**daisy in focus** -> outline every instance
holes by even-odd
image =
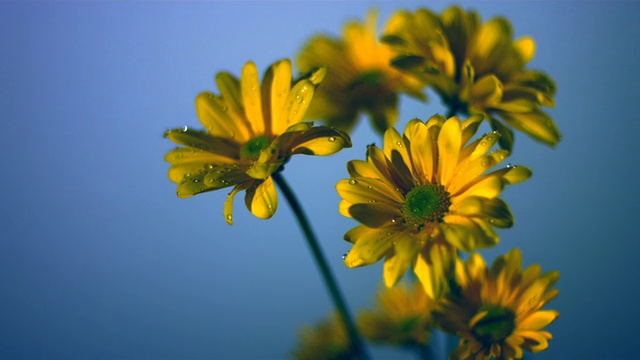
[[[426,122],[416,119],[409,122],[401,136],[393,127],[385,132],[383,151],[371,144],[367,150],[367,161],[353,160],[346,165],[351,178],[339,181],[336,188],[342,199],[339,208],[341,214],[355,219],[362,224],[348,231],[343,238],[354,244],[345,258],[346,267],[354,267],[372,264],[384,257],[384,281],[387,286],[393,286],[413,263],[414,271],[430,297],[437,298],[446,287],[446,280],[452,271],[458,250],[467,251],[494,245],[500,240],[493,228],[507,228],[513,225],[513,216],[507,204],[498,197],[504,186],[522,181],[530,177],[530,170],[520,166],[510,166],[485,173],[506,159],[509,153],[502,149],[488,152],[501,136],[496,132],[488,133],[474,141],[470,141],[482,120],[482,116],[474,116],[462,123],[456,116],[448,119],[436,114]]]
[[[395,55],[393,64],[419,78],[425,85],[432,86],[450,110],[450,115],[463,114],[483,114],[494,130],[498,130],[502,135],[499,146],[511,151],[513,146],[513,129],[524,133],[536,140],[550,146],[555,146],[562,137],[555,123],[540,107],[554,107],[555,84],[552,79],[543,72],[526,69],[525,65],[533,58],[535,51],[535,41],[527,36],[514,40],[511,25],[505,18],[497,17],[483,23],[475,11],[466,12],[458,6],[447,7],[439,17],[427,9],[419,9],[415,12],[399,11],[392,15],[385,29],[383,40],[392,47]]]
[[[406,347],[420,347],[424,348],[429,341],[433,323],[431,312],[435,305],[434,301],[429,298],[419,282],[415,282],[411,285],[399,284],[390,288],[384,287],[379,291],[375,308],[361,311],[358,318],[358,324],[365,338],[373,342]]]
[[[316,98],[310,107],[306,117],[310,119],[323,119],[328,126],[335,127],[344,131],[350,131],[355,125],[360,112],[367,112],[376,131],[381,133],[396,123],[398,115],[398,94],[403,92],[420,99],[426,99],[421,91],[423,85],[411,75],[397,70],[390,65],[391,53],[387,46],[378,41],[377,24],[377,12],[370,10],[364,24],[357,22],[350,22],[344,26],[343,38],[335,38],[320,34],[310,39],[299,54],[297,64],[300,71],[307,72],[319,67],[328,67],[328,74],[316,93]]]
[[[459,345],[451,354],[451,359],[519,359],[523,357],[523,350],[531,352],[539,352],[546,349],[552,336],[549,332],[542,329],[554,321],[559,315],[557,311],[540,309],[548,302],[557,296],[558,290],[552,288],[559,276],[557,270],[541,274],[541,267],[536,264],[522,270],[522,258],[519,249],[514,249],[505,255],[498,257],[489,270],[480,254],[473,253],[466,262],[457,261],[454,285],[450,293],[442,298],[438,308],[434,312],[434,316],[445,331],[460,337]]]
[[[234,195],[246,189],[245,203],[250,212],[259,218],[268,219],[275,213],[278,204],[276,188],[270,174],[279,170],[294,154],[329,155],[351,145],[348,135],[338,130],[301,121],[313,97],[316,86],[325,75],[327,69],[321,68],[298,80],[292,82],[292,67],[290,61],[285,59],[272,64],[266,72],[260,85],[258,70],[252,61],[244,65],[240,79],[226,72],[217,73],[216,80],[220,95],[204,92],[198,95],[195,102],[198,118],[207,131],[194,130],[186,127],[165,131],[164,137],[183,146],[169,151],[164,159],[171,164],[168,173],[169,179],[178,184],[177,195],[184,198],[200,193],[229,187],[233,187],[224,205],[224,215],[227,223],[232,224],[232,210]]]

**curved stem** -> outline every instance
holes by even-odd
[[[300,203],[290,187],[280,172],[274,172],[272,177],[286,198],[305,236],[305,238],[332,298],[336,309],[342,318],[351,341],[350,342],[353,354],[360,359],[364,359],[368,358],[365,348],[348,310],[346,304],[325,258],[316,236],[312,229],[309,221]]]

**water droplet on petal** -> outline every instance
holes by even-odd
[[[187,125],[183,125],[185,126],[182,126],[181,131],[183,132],[187,132],[189,129]]]
[[[227,220],[230,221],[232,220],[232,214],[227,214],[226,217]]]
[[[333,137],[329,137],[328,140],[330,142],[335,142],[336,140],[336,138],[332,136]]]
[[[366,186],[369,188],[367,189],[372,189],[372,186],[370,185]]]
[[[402,147],[402,143],[399,141],[397,141],[396,144],[398,147]]]
[[[391,219],[391,223],[396,223],[396,219]]]
[[[353,179],[349,179],[348,183],[351,185],[355,185],[357,184],[357,180]]]
[[[349,253],[346,253],[342,255],[342,260],[344,261],[346,258],[348,254]]]

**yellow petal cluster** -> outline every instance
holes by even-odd
[[[315,360],[319,359],[326,360],[346,360],[354,358],[351,350],[348,336],[345,328],[340,318],[336,313],[332,316],[321,320],[314,326],[306,325],[299,333],[299,340],[295,348],[292,352],[293,358],[300,360]]]
[[[358,326],[366,338],[372,342],[405,347],[423,347],[429,342],[431,329],[433,325],[431,314],[435,302],[428,296],[419,282],[415,282],[411,285],[399,284],[391,288],[385,287],[380,289],[374,308],[363,310],[358,316]]]
[[[553,146],[560,140],[561,135],[555,123],[540,107],[554,107],[555,84],[552,79],[542,72],[524,68],[535,54],[535,41],[527,36],[514,40],[510,23],[505,18],[497,17],[483,23],[475,11],[466,12],[458,6],[451,6],[438,15],[423,7],[414,12],[397,11],[389,20],[384,32],[383,41],[391,46],[395,56],[393,60],[394,65],[418,77],[424,84],[432,87],[450,109],[452,114],[484,114],[494,130],[498,130],[503,136],[500,147],[511,150],[513,145],[512,129],[520,131],[545,144]]]
[[[523,357],[523,350],[534,352],[545,350],[552,335],[543,329],[558,317],[559,313],[554,310],[542,310],[543,306],[558,295],[558,290],[552,288],[559,276],[557,270],[541,274],[541,267],[536,264],[522,270],[522,258],[519,249],[514,249],[505,255],[498,257],[489,269],[480,255],[476,253],[472,254],[466,262],[456,261],[455,281],[450,292],[442,298],[433,315],[444,330],[460,337],[459,345],[451,354],[451,359],[519,359]]]
[[[421,92],[422,85],[410,75],[397,70],[390,65],[391,53],[387,46],[379,42],[377,30],[377,12],[370,11],[364,23],[353,21],[346,24],[341,38],[324,35],[318,35],[311,38],[300,52],[297,61],[298,68],[303,72],[311,71],[318,67],[328,67],[327,76],[317,91],[316,97],[307,114],[308,119],[322,119],[330,126],[349,132],[356,123],[360,112],[367,112],[376,130],[381,133],[396,123],[398,115],[398,94],[403,92],[424,100],[424,96]]]
[[[278,204],[276,188],[270,175],[279,169],[294,154],[329,155],[351,145],[348,135],[341,131],[323,126],[315,126],[310,122],[301,122],[314,95],[316,86],[326,74],[326,69],[320,68],[306,77],[292,81],[292,63],[287,59],[276,62],[269,67],[260,83],[257,67],[252,61],[245,63],[239,79],[226,72],[217,73],[216,80],[220,96],[207,91],[198,95],[195,102],[198,118],[206,130],[194,130],[185,126],[165,132],[165,137],[182,146],[168,152],[164,159],[171,164],[168,173],[169,179],[178,184],[177,195],[184,198],[200,193],[229,187],[233,187],[224,206],[224,215],[227,222],[232,225],[232,208],[234,196],[241,191],[246,190],[245,205],[257,218],[268,219],[275,213]]]
[[[446,280],[453,267],[458,250],[468,251],[494,245],[499,241],[493,227],[504,228],[512,226],[513,218],[508,205],[498,197],[504,186],[526,180],[531,174],[530,170],[521,166],[508,166],[491,172],[487,171],[503,162],[509,154],[506,150],[489,151],[501,136],[496,131],[472,140],[483,117],[472,117],[463,122],[454,117],[447,119],[436,114],[426,122],[416,119],[409,122],[401,136],[393,127],[385,131],[383,150],[372,145],[367,148],[367,161],[357,160],[350,161],[347,166],[350,178],[339,181],[336,188],[342,199],[339,208],[342,215],[356,219],[362,224],[346,232],[344,239],[354,244],[345,259],[347,267],[370,265],[384,257],[384,279],[387,286],[394,285],[413,262],[414,270],[430,297],[438,297],[446,287]]]

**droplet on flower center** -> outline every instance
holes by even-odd
[[[270,145],[271,141],[269,137],[265,135],[262,135],[250,140],[243,145],[241,151],[242,155],[247,158],[254,160],[258,159],[262,150],[266,149]]]
[[[496,306],[491,306],[483,309],[471,320],[471,324],[473,332],[482,342],[489,343],[497,343],[504,340],[512,333],[515,328],[515,316],[513,312],[502,307]]]
[[[406,195],[404,203],[402,207],[402,212],[405,219],[408,223],[419,226],[429,222],[441,222],[444,216],[448,211],[451,204],[449,193],[444,190],[444,187],[434,183],[434,184],[421,185],[413,189]]]

